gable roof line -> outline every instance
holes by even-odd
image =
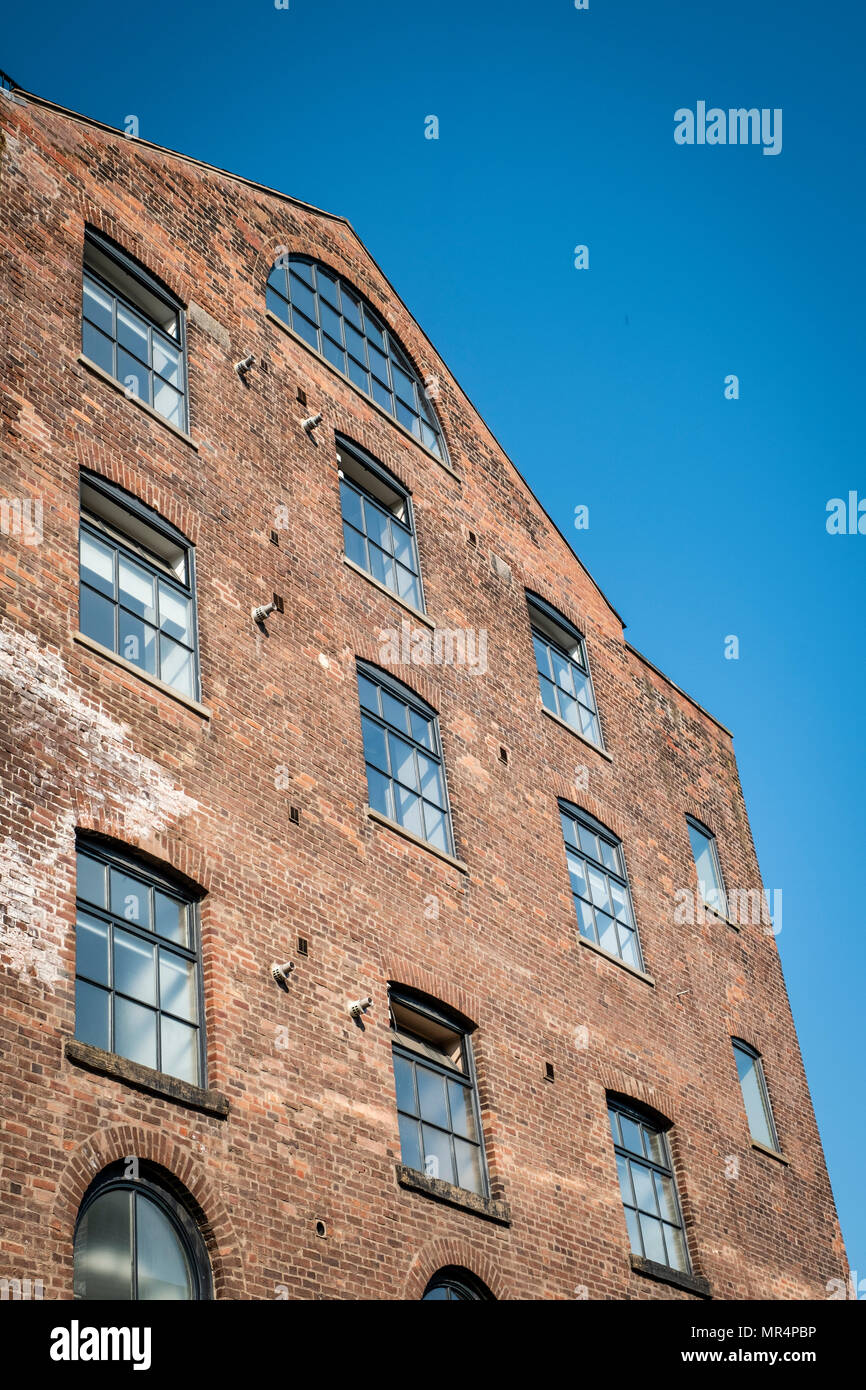
[[[39,95],[15,85],[8,88],[0,88],[0,96],[14,103],[17,97],[54,112],[72,121],[98,129],[125,141],[181,160],[198,168],[212,172],[265,194],[340,224],[348,229],[431,349],[442,362],[467,404],[484,428],[495,446],[603,601],[625,630],[627,625],[521,472],[501,444],[484,417],[463,388],[374,257],[350,221],[343,215],[332,213],[260,182],[189,155],[138,137],[130,138],[117,128],[97,119],[74,111]],[[714,723],[733,739],[731,731],[626,640],[626,647]]]
[[[414,316],[350,221],[343,215],[332,213],[259,182],[189,155],[138,137],[129,137],[117,128],[99,120],[80,113],[16,86],[13,93],[7,93],[14,100],[15,95],[78,123],[98,129],[132,144],[179,159],[198,168],[212,172],[342,225],[349,230],[382,279],[448,372],[469,407],[487,432],[495,447],[506,461],[601,598],[623,628],[628,625],[599,585],[517,466],[509,456],[485,419]]]

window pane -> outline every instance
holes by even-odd
[[[160,1005],[161,1009],[187,1020],[194,1022],[198,1017],[196,984],[197,980],[195,964],[190,961],[165,950],[160,950],[159,955],[160,985]]]
[[[323,351],[326,358],[341,372],[346,375],[346,362],[344,350],[329,337],[323,334]]]
[[[153,339],[153,366],[157,373],[172,385],[179,389],[182,385],[180,367],[181,361],[180,354],[177,348],[154,332]]]
[[[667,1264],[666,1252],[662,1234],[661,1223],[655,1218],[641,1214],[639,1218],[641,1232],[643,1239],[645,1257],[663,1265]]]
[[[382,385],[374,376],[371,381],[373,398],[381,407],[389,413],[393,413],[393,399],[388,388]]]
[[[401,565],[397,565],[397,590],[400,596],[408,603],[420,610],[421,606],[421,599],[420,588],[416,575]]]
[[[587,870],[592,900],[595,906],[607,912],[611,911],[611,906],[606,877],[596,869],[590,865]]]
[[[386,721],[391,727],[404,733],[407,731],[407,708],[404,702],[397,699],[384,689],[381,691],[383,715]]]
[[[110,906],[113,914],[147,928],[151,927],[150,908],[150,888],[138,879],[113,868],[110,871]]]
[[[389,588],[395,588],[395,576],[393,559],[372,542],[368,546],[370,562],[370,572],[380,583]]]
[[[363,736],[365,759],[381,771],[387,773],[389,769],[385,732],[382,727],[369,718],[363,718]]]
[[[87,636],[109,650],[115,651],[115,607],[112,601],[83,586],[80,593],[80,619],[81,631]]]
[[[151,1201],[138,1192],[135,1196],[136,1208],[136,1241],[138,1288],[138,1300],[143,1301],[180,1301],[193,1299],[193,1284],[186,1256],[175,1229],[166,1214]]]
[[[291,255],[288,259],[288,264],[292,274],[301,277],[306,284],[312,287],[313,279],[312,265]]]
[[[457,1186],[481,1195],[483,1188],[483,1183],[480,1150],[476,1145],[470,1144],[459,1138],[455,1138],[454,1145],[457,1168]]]
[[[418,1122],[401,1114],[398,1117],[401,1148],[401,1156],[403,1164],[416,1171],[423,1171],[420,1142],[420,1128]]]
[[[716,869],[715,857],[713,853],[711,840],[696,827],[689,823],[689,834],[699,882],[702,886],[705,894],[711,889],[718,893],[721,888]]]
[[[192,653],[185,647],[181,646],[162,635],[160,641],[160,678],[166,683],[183,694],[192,697],[194,693],[194,669]]]
[[[424,1172],[429,1177],[440,1179],[453,1184],[455,1179],[451,1154],[451,1142],[448,1135],[427,1125],[422,1125],[422,1132],[424,1152]]]
[[[76,1003],[75,1036],[78,1040],[106,1050],[110,1050],[109,1018],[109,993],[92,985],[79,980],[76,983]]]
[[[115,552],[112,547],[97,540],[83,530],[80,537],[80,576],[87,584],[109,596],[114,596],[114,560]]]
[[[633,1205],[634,1201],[629,1172],[629,1166],[628,1161],[622,1154],[617,1154],[616,1159],[618,1176],[622,1199],[625,1205]],[[615,1142],[618,1142],[615,1135]]]
[[[292,325],[296,333],[318,352],[319,349],[319,339],[318,328],[296,310],[292,312]]]
[[[455,1133],[472,1140],[477,1139],[477,1134],[471,1088],[449,1079],[448,1086],[452,1127]]]
[[[276,293],[269,283],[266,292],[266,308],[287,324],[289,320],[289,311],[283,296]]]
[[[316,281],[319,293],[324,299],[336,307],[337,305],[337,294],[336,283],[334,279],[324,271],[322,267],[316,266]]]
[[[415,1101],[412,1064],[405,1058],[395,1053],[393,1061],[394,1067],[397,1108],[412,1113],[417,1113],[416,1101]]]
[[[588,898],[589,894],[586,876],[585,862],[575,854],[567,852],[567,861],[572,890],[581,897]]]
[[[363,537],[353,528],[344,522],[344,546],[347,557],[365,571],[369,571],[366,543]]]
[[[413,793],[405,790],[400,785],[395,783],[394,792],[396,807],[396,820],[409,832],[421,838],[425,838],[425,830],[423,822],[420,799]]]
[[[444,791],[440,765],[422,754],[417,753],[417,762],[420,773],[421,790],[425,798],[440,808],[444,807]]]
[[[121,1056],[155,1069],[157,1065],[156,1034],[157,1015],[154,1011],[116,996],[114,1003],[115,1036],[114,1043],[114,1052]]]
[[[115,927],[114,938],[114,987],[118,991],[150,1005],[156,1005],[155,956],[155,946],[121,929]]]
[[[354,328],[351,323],[346,322],[344,326],[346,347],[351,354],[362,364],[366,364],[366,352],[365,341],[361,333]],[[347,306],[348,296],[343,292],[343,306],[345,311]]]
[[[83,285],[83,312],[85,317],[93,323],[107,335],[113,335],[113,298],[107,293],[94,281],[85,275]]]
[[[425,827],[425,838],[431,844],[447,853],[451,853],[451,846],[447,820],[444,814],[426,802],[423,804]]]
[[[190,599],[181,594],[171,586],[161,580],[158,583],[159,599],[160,627],[167,635],[190,646],[192,645],[191,611],[192,607]]]
[[[598,934],[598,943],[605,950],[614,955],[619,955],[619,942],[614,921],[610,916],[600,911],[596,911],[596,927]]]
[[[135,358],[128,354],[122,348],[117,349],[117,378],[128,392],[150,404],[150,375],[148,370]]]
[[[319,305],[321,326],[325,332],[339,344],[342,344],[342,321],[339,315],[330,307],[326,301],[322,300]]]
[[[678,1222],[678,1215],[672,1179],[656,1174],[654,1178],[660,1213],[666,1220],[674,1223]]]
[[[625,1215],[629,1238],[631,1251],[638,1255],[643,1255],[637,1215],[631,1208],[625,1208]]]
[[[390,528],[388,515],[375,503],[369,499],[364,498],[364,509],[366,521],[366,534],[381,548],[391,552]]]
[[[315,321],[316,317],[315,298],[311,290],[300,280],[292,275],[289,282],[292,304],[301,310],[308,319]]]
[[[161,1071],[194,1085],[198,1085],[198,1038],[197,1029],[162,1015],[161,1020]]]
[[[82,853],[77,854],[77,884],[76,889],[78,897],[97,906],[105,906],[105,869],[104,865]]]
[[[359,692],[360,702],[363,707],[377,713],[379,712],[378,695],[378,687],[373,682],[359,672],[358,677]]]
[[[82,348],[84,355],[110,375],[114,375],[114,349],[112,340],[96,329],[85,320],[82,325]]]
[[[183,396],[171,386],[165,383],[159,378],[155,378],[154,385],[154,397],[153,404],[158,413],[181,430],[185,424],[182,406]]]
[[[154,890],[155,929],[158,934],[179,944],[188,945],[187,926],[187,910],[186,905],[174,898],[158,890]]]
[[[151,674],[156,675],[156,653],[155,630],[140,619],[120,608],[118,612],[118,651],[128,661]]]
[[[342,517],[359,531],[364,532],[364,522],[360,495],[344,478],[340,483]]]
[[[104,985],[109,985],[109,969],[108,928],[107,924],[80,911],[77,916],[76,933],[76,973]]]
[[[620,1114],[619,1118],[620,1122],[622,1139],[622,1147],[633,1153],[643,1155],[643,1147],[641,1139],[639,1126],[628,1116]]]
[[[653,1161],[665,1167],[669,1166],[662,1134],[645,1123],[641,1126],[646,1154]]]
[[[572,668],[569,662],[553,648],[551,654],[555,681],[559,688],[573,697],[575,693]]]
[[[416,1071],[420,1112],[423,1119],[444,1128],[448,1128],[448,1115],[446,1103],[445,1079],[440,1073],[432,1071],[418,1064]]]
[[[361,366],[351,355],[348,359],[348,369],[350,378],[355,385],[366,394],[370,395],[370,382],[368,373],[365,367]]]
[[[415,752],[411,745],[393,733],[388,733],[388,742],[391,761],[390,765],[392,774],[405,786],[414,790],[418,790],[420,786],[415,763]]]
[[[151,573],[123,555],[119,556],[118,576],[120,600],[124,606],[140,617],[151,623],[156,621],[156,614],[153,577]]]
[[[395,819],[394,810],[391,793],[391,785],[389,779],[381,773],[367,767],[368,793],[370,807],[391,819]]]
[[[688,1260],[683,1232],[679,1227],[667,1225],[663,1228],[667,1250],[667,1260],[669,1267],[685,1272],[688,1272]]]
[[[652,1172],[646,1166],[633,1161],[630,1165],[636,1205],[640,1211],[657,1214],[657,1207]]]
[[[149,363],[148,335],[147,326],[145,321],[118,301],[117,308],[117,338],[120,345],[144,363]]]
[[[588,855],[596,861],[600,861],[600,853],[596,836],[586,827],[582,824],[578,824],[578,828],[579,840],[581,849]]]
[[[74,1258],[74,1297],[81,1300],[132,1301],[132,1255],[131,1194],[128,1190],[116,1189],[105,1193],[93,1202],[79,1222],[75,1237]]]
[[[409,713],[410,717],[410,729],[412,737],[419,743],[432,750],[434,746],[433,729],[432,722],[410,707]]]

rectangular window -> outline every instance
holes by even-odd
[[[374,668],[358,664],[358,679],[362,727],[370,807],[446,853],[453,854],[453,837],[437,718],[433,711],[398,682],[392,681]]]
[[[365,460],[342,444],[338,449],[339,473],[345,553],[349,559],[416,609],[423,612],[424,606],[411,503],[408,493],[392,480],[369,457]]]
[[[184,695],[197,699],[199,694],[192,549],[179,532],[151,510],[105,480],[83,474],[81,488],[80,546],[80,629],[84,634]]]
[[[559,806],[569,873],[580,933],[601,948],[640,970],[644,968],[621,844],[618,839],[592,818],[564,801]]]
[[[585,738],[599,747],[603,747],[601,732],[584,639],[577,630],[546,603],[534,596],[528,596],[532,635],[541,694],[544,707],[568,724]]]
[[[201,976],[198,919],[194,899],[142,865],[83,841],[77,852],[76,993],[76,1039],[198,1086],[204,1086],[203,1030],[201,1024]]]
[[[408,1167],[482,1196],[489,1195],[470,1042],[466,1030],[447,1013],[392,992],[390,998],[393,1055],[402,1162]]]
[[[687,818],[690,842],[698,876],[699,888],[704,904],[722,917],[727,917],[727,900],[722,879],[715,838],[707,829],[691,818]]]
[[[121,383],[129,393],[141,399],[178,429],[187,430],[185,326],[183,308],[157,281],[117,248],[89,229],[85,239],[83,282],[82,351],[85,356]]]
[[[641,1113],[617,1104],[609,1104],[609,1116],[627,1228],[632,1252],[673,1270],[690,1273],[690,1265],[682,1217],[666,1135],[655,1123]]]
[[[738,1040],[732,1040],[739,1080],[751,1136],[753,1140],[776,1152],[780,1151],[761,1059],[758,1053],[746,1044]]]

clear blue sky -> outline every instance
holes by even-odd
[[[866,928],[856,886],[864,870],[863,674],[866,536],[828,536],[826,501],[866,487],[863,444],[864,217],[862,119],[864,11],[850,0],[730,0],[724,5],[595,0],[581,13],[570,0],[442,0],[418,7],[403,0],[294,0],[282,11],[269,0],[136,6],[48,1],[6,14],[0,63],[24,87],[116,126],[137,114],[141,136],[251,177],[348,217],[507,450],[627,622],[629,639],[731,728],[765,883],[784,892],[781,955],[852,1266],[866,1278],[862,1024]],[[783,108],[783,150],[773,158],[752,147],[676,147],[672,113],[696,104]],[[573,532],[576,504],[590,505],[590,531]],[[590,270],[573,269],[575,244],[590,246]],[[726,374],[739,375],[740,400],[723,399]],[[440,140],[424,140],[424,116],[439,116]],[[726,635],[740,637],[739,660],[723,659]]]

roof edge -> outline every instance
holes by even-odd
[[[733,741],[734,736],[733,732],[703,706],[693,697],[675,682],[641,652],[625,639],[624,644],[627,650],[635,656],[659,676],[707,718],[720,729]]]

